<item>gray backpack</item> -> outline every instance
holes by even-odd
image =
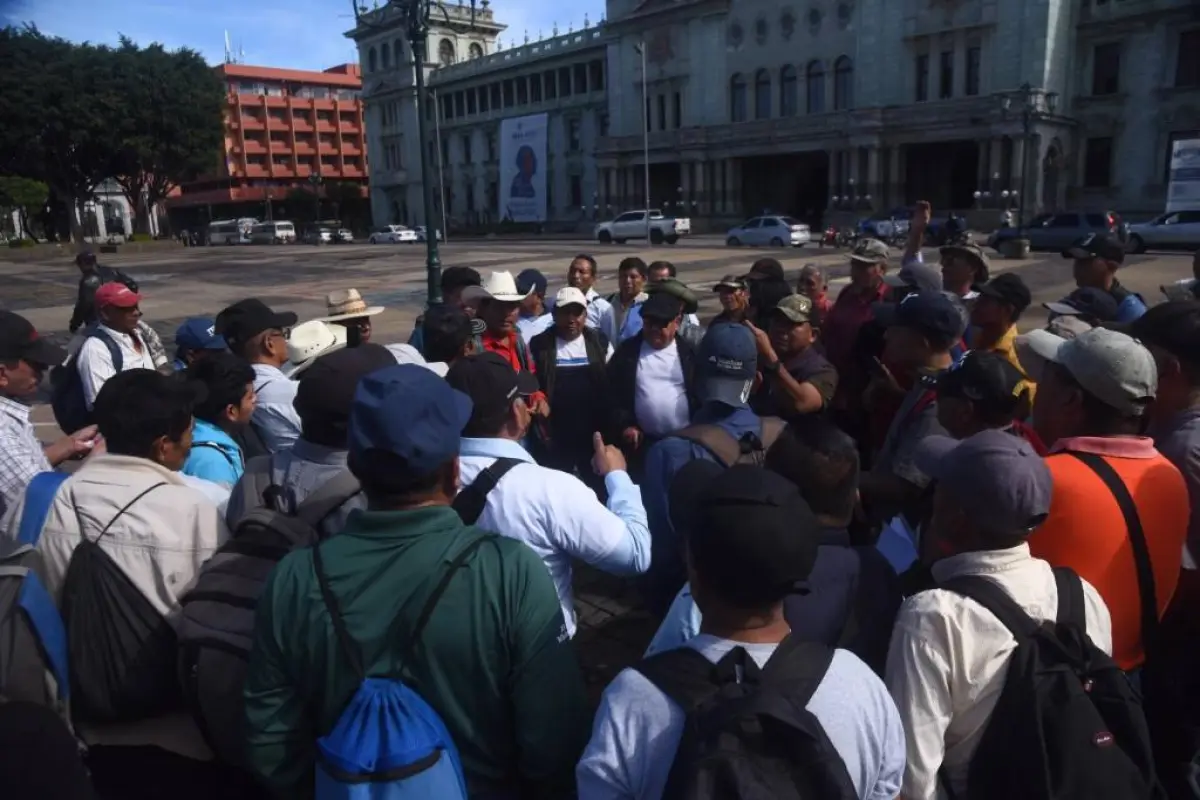
[[[182,599],[177,633],[179,646],[179,674],[185,702],[210,747],[223,763],[244,767],[243,703],[242,694],[252,642],[257,602],[273,568],[287,553],[318,543],[320,522],[361,490],[357,480],[347,471],[336,476],[299,504],[294,515],[284,514],[271,505],[251,509],[238,523],[233,536],[204,565],[193,588]]]

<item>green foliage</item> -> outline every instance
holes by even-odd
[[[0,205],[24,210],[30,212],[44,207],[49,198],[49,188],[45,182],[19,176],[0,176]]]
[[[146,242],[153,241],[153,236],[146,233],[132,233],[126,240],[130,242]]]
[[[35,240],[26,238],[17,238],[8,240],[8,247],[14,249],[26,249],[36,247],[37,243]]]
[[[221,145],[223,89],[216,75],[196,52],[186,49],[168,51],[156,44],[142,49],[126,38],[117,49],[85,43],[77,44],[45,35],[32,26],[0,28],[0,172],[44,182],[58,201],[77,208],[92,196],[99,182],[116,177],[137,209],[142,226],[148,217],[142,195],[152,204],[162,200],[176,184],[217,167]],[[72,226],[77,237],[82,234],[73,213]]]

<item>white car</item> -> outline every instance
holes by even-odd
[[[648,234],[651,243],[666,243],[672,245],[676,244],[682,236],[689,235],[691,231],[690,218],[666,217],[661,210],[654,209],[649,211],[649,218],[647,223],[647,212],[643,210],[625,212],[614,219],[595,225],[594,236],[597,241],[606,244],[611,243],[622,244],[629,239],[646,239]]]
[[[809,226],[787,216],[769,215],[752,218],[727,232],[727,246],[738,246],[780,247],[787,246],[800,247],[811,242],[812,238]]]
[[[420,242],[425,242],[427,239],[427,227],[422,225],[414,227],[414,232],[417,238],[416,240]],[[441,242],[444,238],[442,233],[439,229],[436,233],[437,240]]]
[[[1143,253],[1147,248],[1195,250],[1200,247],[1200,210],[1185,210],[1162,214],[1148,222],[1129,225],[1128,251],[1135,253]]]
[[[371,245],[385,243],[391,244],[402,243],[414,243],[418,241],[417,232],[402,225],[386,225],[372,232],[367,240]]]

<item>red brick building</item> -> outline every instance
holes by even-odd
[[[367,173],[361,73],[357,64],[343,64],[321,72],[282,69],[229,63],[214,67],[227,89],[223,159],[218,172],[180,187],[166,203],[177,222],[195,225],[210,219],[237,217],[284,218],[278,207],[292,188],[311,189],[310,175],[319,175],[324,183],[356,183],[366,195]],[[274,214],[268,213],[267,203],[274,205]]]

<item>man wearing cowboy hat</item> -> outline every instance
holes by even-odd
[[[350,288],[329,293],[327,297],[327,316],[319,319],[319,321],[338,325],[346,329],[349,346],[355,346],[370,341],[372,330],[371,318],[385,311],[384,306],[369,306],[356,288]]]
[[[301,373],[307,369],[320,356],[348,347],[348,329],[340,325],[330,323],[320,320],[313,320],[301,324],[292,329],[286,345],[288,361],[281,369],[290,380],[298,380]]]
[[[524,293],[519,292],[515,278],[508,271],[492,271],[480,287],[469,287],[462,292],[462,300],[468,303],[477,302],[478,316],[486,324],[486,330],[480,335],[477,350],[498,353],[518,372],[528,372],[536,375],[536,367],[527,343],[517,330],[517,323],[522,302],[533,290],[532,286]],[[549,417],[550,409],[545,393],[539,390],[529,397],[529,407],[534,416],[544,418]]]

